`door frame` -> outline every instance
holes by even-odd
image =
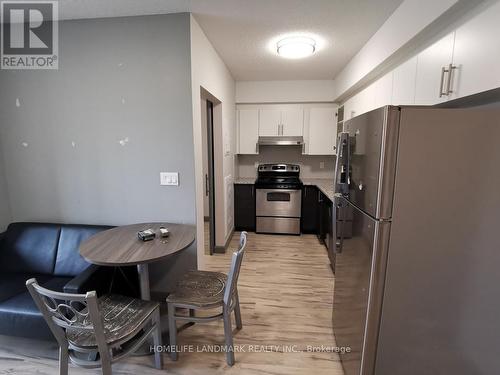
[[[208,167],[207,174],[205,177],[205,192],[208,196],[209,202],[209,254],[213,256],[216,246],[215,235],[216,231],[215,212],[215,166],[214,143],[214,113],[213,115],[214,106],[212,100],[206,99],[206,107],[204,110],[206,111],[207,127],[203,131],[207,131],[207,143],[206,151],[208,154]]]

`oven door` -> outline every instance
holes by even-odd
[[[301,214],[301,190],[281,189],[256,189],[256,216],[277,217],[287,217],[300,218]]]

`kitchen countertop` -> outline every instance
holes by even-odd
[[[334,190],[333,177],[330,179],[306,178],[301,178],[302,182],[306,185],[317,186],[320,191],[324,194],[332,201],[334,200]]]
[[[329,199],[333,201],[334,193],[333,178],[329,179],[313,178],[301,178],[304,185],[317,186]],[[236,184],[254,184],[256,179],[254,178],[238,178],[233,182]]]

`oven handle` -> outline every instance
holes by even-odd
[[[266,194],[271,192],[273,193],[277,192],[284,193],[302,194],[302,189],[298,188],[299,189],[276,189],[260,188],[256,188],[256,191],[261,193],[265,193]]]

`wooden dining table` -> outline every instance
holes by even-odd
[[[136,265],[138,270],[141,298],[146,301],[151,299],[149,275],[149,264],[165,259],[188,248],[195,240],[196,228],[192,225],[167,223],[154,222],[156,223],[143,223],[116,227],[96,234],[82,243],[80,249],[81,256],[89,262],[97,265],[118,267]],[[143,241],[138,238],[138,232],[147,229],[151,229],[156,233],[156,237],[150,241]],[[164,238],[160,236],[160,227],[165,227],[170,232],[169,236]]]

